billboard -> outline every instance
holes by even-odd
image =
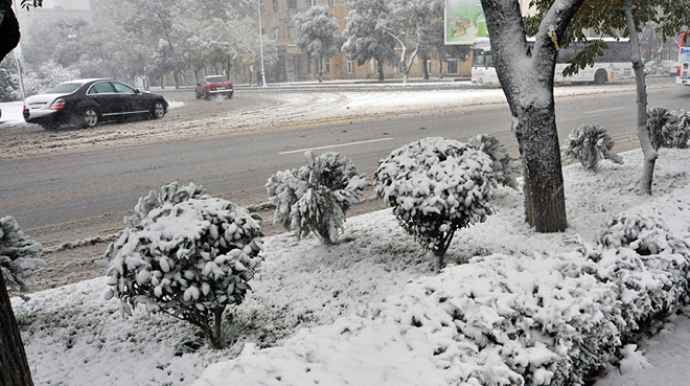
[[[471,45],[476,38],[488,37],[485,18],[480,0],[445,0],[445,26],[444,30],[445,36],[445,45],[452,45],[465,44]]]

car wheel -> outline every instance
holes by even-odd
[[[165,107],[162,101],[155,101],[152,107],[151,114],[154,119],[158,119],[163,117],[164,116],[166,112]]]
[[[594,82],[596,84],[603,84],[608,81],[608,76],[606,71],[602,69],[600,69],[595,73]]]
[[[82,117],[82,126],[86,128],[93,128],[98,124],[99,120],[99,115],[97,110],[93,107],[88,107],[83,110]]]

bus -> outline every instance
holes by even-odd
[[[678,61],[678,65],[676,79],[676,84],[680,84],[690,86],[690,31],[687,31],[682,34],[680,42]]]
[[[561,48],[558,53],[554,77],[554,82],[592,82],[598,84],[624,79],[628,79],[634,76],[632,65],[630,58],[631,46],[628,39],[606,38],[602,40],[609,46],[602,56],[595,57],[593,65],[581,70],[577,73],[566,78],[563,74],[563,70],[568,66],[568,62],[584,47],[585,43],[577,42],[572,43],[566,48]],[[473,48],[473,62],[471,76],[472,84],[481,86],[488,85],[498,85],[499,81],[494,66],[494,59],[491,52],[491,44],[488,38],[475,40]],[[527,43],[533,46],[534,40],[529,38]]]

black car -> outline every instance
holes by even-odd
[[[155,119],[163,117],[167,111],[168,104],[163,96],[147,92],[142,92],[121,82],[105,79],[84,79],[63,83],[41,94],[29,97],[25,101],[23,115],[26,122],[40,124],[45,130],[54,129],[64,124],[71,124],[83,127],[95,127],[100,121],[113,120],[122,120],[129,117],[141,116]]]

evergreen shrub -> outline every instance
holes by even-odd
[[[562,153],[565,158],[579,160],[583,167],[588,170],[596,172],[601,161],[608,159],[615,163],[622,164],[623,162],[622,158],[616,154],[611,152],[614,142],[603,127],[596,125],[587,125],[574,128],[562,146]]]
[[[283,225],[287,229],[294,229],[296,238],[301,239],[313,232],[325,244],[334,244],[343,230],[347,212],[352,205],[358,201],[367,184],[365,175],[360,173],[351,160],[337,153],[331,152],[316,156],[311,152],[305,152],[307,164],[297,169],[280,171],[270,177],[266,185],[270,200],[276,207],[274,214],[274,223]]]
[[[443,258],[457,230],[476,223],[484,222],[492,212],[488,202],[491,187],[495,182],[491,158],[483,152],[459,141],[437,137],[430,137],[411,143],[393,151],[387,158],[380,161],[375,176],[375,193],[393,208],[393,212],[401,225],[423,247],[431,251],[436,257],[436,265],[439,269],[443,262]]]
[[[9,291],[19,291],[24,292],[28,291],[30,286],[34,284],[33,272],[39,267],[46,266],[45,261],[41,258],[42,250],[42,245],[30,239],[22,230],[14,218],[10,216],[0,218],[0,269]]]
[[[518,184],[515,176],[520,174],[521,163],[512,157],[504,145],[496,138],[489,134],[481,134],[468,139],[468,145],[482,151],[489,156],[492,162],[492,167],[496,182],[504,186],[517,190]]]
[[[131,307],[141,306],[148,312],[161,312],[186,321],[200,328],[213,348],[221,348],[223,344],[221,337],[222,315],[228,306],[241,304],[250,286],[248,282],[252,279],[260,261],[259,254],[262,249],[260,219],[251,215],[244,209],[228,201],[208,197],[202,188],[192,184],[181,187],[175,183],[161,187],[160,192],[153,192],[139,200],[135,215],[125,219],[127,226],[114,243],[110,244],[105,255],[109,288],[105,298],[118,297],[121,301],[121,311],[131,315]]]

